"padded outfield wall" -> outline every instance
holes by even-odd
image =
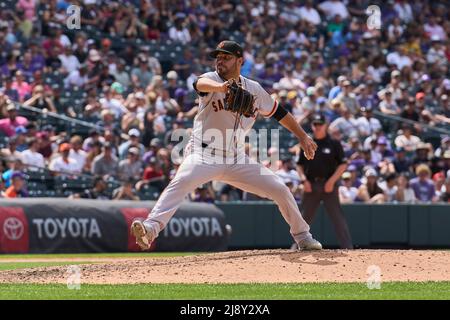
[[[155,203],[154,201],[121,201],[77,200],[42,198],[28,199],[0,199],[0,253],[25,253],[114,252],[140,251],[129,231],[132,220],[136,218],[144,218]],[[241,202],[209,204],[184,202],[166,228],[156,240],[150,251],[223,251],[229,249],[268,248],[289,248],[292,244],[289,228],[273,202]],[[364,248],[450,248],[450,205],[402,205],[398,204],[374,205],[355,204],[343,206],[355,247]],[[311,227],[312,234],[327,248],[337,248],[338,244],[333,227],[326,215],[323,207],[320,207],[315,220]],[[227,225],[231,226],[231,236]]]
[[[435,248],[439,247],[450,248],[450,205],[444,204],[419,204],[415,205],[393,204],[368,205],[364,204],[349,204],[343,206],[344,213],[347,219],[355,247],[368,248]],[[225,212],[226,220],[234,229],[229,244],[229,248],[249,248],[282,247],[290,246],[292,242],[288,226],[279,212],[275,204],[271,202],[243,202],[239,203],[220,203],[216,205]],[[311,227],[311,231],[316,238],[321,241],[324,246],[329,248],[338,247],[333,226],[326,214],[322,204]]]

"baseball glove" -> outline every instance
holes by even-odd
[[[234,79],[229,81],[228,90],[225,97],[225,110],[230,111],[239,115],[243,115],[246,117],[250,117],[254,116],[255,112],[254,103],[255,99],[253,95],[248,91],[243,88],[237,84]]]

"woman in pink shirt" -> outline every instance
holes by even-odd
[[[15,81],[13,82],[11,88],[17,90],[17,91],[19,95],[19,100],[22,104],[26,98],[31,94],[32,89],[30,85],[26,82],[24,80],[22,72],[20,70],[15,73]]]
[[[35,12],[36,2],[35,0],[19,0],[17,4],[17,8],[20,9],[24,10],[25,14],[25,18],[28,20],[33,21],[35,16]]]

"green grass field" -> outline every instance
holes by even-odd
[[[170,300],[185,299],[251,300],[256,299],[263,300],[278,299],[282,300],[301,299],[416,299],[450,299],[450,282],[425,282],[421,283],[409,282],[386,282],[381,284],[381,289],[369,290],[364,283],[337,283],[267,284],[151,284],[127,285],[95,285],[81,284],[80,290],[69,290],[66,285],[58,284],[0,284],[0,299],[121,299],[166,299]],[[58,259],[79,258],[89,260],[89,258],[140,257],[162,257],[192,255],[184,253],[138,253],[134,254],[97,254],[7,255],[0,256],[0,278],[2,271],[7,270],[48,266],[69,265],[86,263],[86,261],[58,261]],[[21,259],[43,259],[43,258],[51,260],[43,262],[7,262],[4,260]]]
[[[169,300],[186,299],[197,299],[206,300],[210,299],[229,300],[235,299],[240,300],[254,299],[263,300],[277,299],[281,300],[302,299],[394,299],[450,299],[450,283],[442,282],[428,282],[424,283],[383,283],[380,290],[370,290],[363,284],[353,283],[333,284],[335,283],[310,284],[223,284],[215,285],[197,284],[193,285],[181,284],[151,284],[129,285],[81,285],[80,290],[70,290],[64,285],[58,285],[0,284],[0,299],[118,299],[122,300],[127,299],[165,299]]]

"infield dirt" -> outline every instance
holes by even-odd
[[[95,263],[78,265],[81,270],[81,283],[102,284],[165,283],[294,283],[317,282],[366,282],[372,269],[367,269],[372,266],[377,266],[381,272],[381,281],[450,281],[450,251],[412,250],[325,250],[318,252],[302,252],[280,249],[272,250],[234,251],[182,257],[157,258],[132,258],[128,259],[118,258],[84,258],[79,260]],[[68,275],[66,266],[60,266],[20,269],[0,272],[0,283],[66,283]],[[76,261],[78,259],[57,259],[62,262]],[[31,258],[26,262],[34,262]],[[17,259],[8,262],[20,261]]]

